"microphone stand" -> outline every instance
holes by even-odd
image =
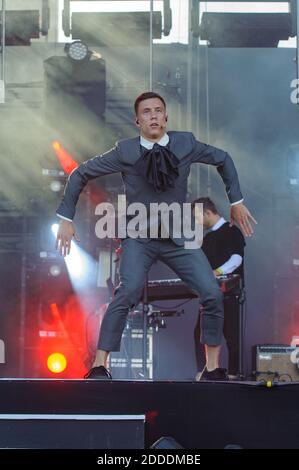
[[[148,378],[147,361],[147,339],[148,317],[149,308],[148,301],[148,274],[146,274],[143,293],[143,303],[142,307],[143,319],[143,329],[142,350],[142,364],[144,380]]]

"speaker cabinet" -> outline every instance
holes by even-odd
[[[254,360],[256,380],[267,380],[290,381],[299,381],[299,370],[297,364],[299,360],[294,353],[297,348],[287,345],[270,345],[256,345],[254,348]]]

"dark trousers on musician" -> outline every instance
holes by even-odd
[[[171,239],[161,239],[145,241],[130,238],[126,238],[122,243],[122,251],[120,267],[120,283],[115,292],[114,299],[109,305],[103,320],[101,327],[98,345],[98,349],[109,351],[119,351],[122,335],[129,310],[138,305],[141,298],[146,275],[154,261],[160,260],[166,263],[187,285],[199,295],[203,307],[201,323],[201,343],[213,346],[221,345],[223,331],[223,297],[208,261],[201,249],[186,249],[182,246],[176,245]]]
[[[224,323],[223,334],[226,341],[228,353],[228,373],[231,375],[237,375],[239,371],[239,326],[240,316],[238,296],[232,294],[224,297]],[[199,312],[198,319],[194,330],[195,352],[198,371],[202,370],[205,364],[205,354],[203,346],[200,341],[201,329],[201,312]]]

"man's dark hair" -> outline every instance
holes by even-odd
[[[165,107],[166,109],[166,103],[162,96],[161,97],[158,93],[152,92],[144,92],[137,97],[134,104],[135,114],[137,115],[139,103],[147,99],[153,98],[157,98],[161,100]]]
[[[192,211],[194,210],[196,202],[197,203],[202,203],[203,205],[203,211],[210,210],[212,213],[217,214],[218,214],[218,212],[216,206],[212,200],[208,197],[202,197],[193,201],[191,205]]]

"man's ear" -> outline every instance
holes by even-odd
[[[168,120],[168,116],[166,114],[165,119],[166,123]]]
[[[135,122],[137,126],[138,124],[139,126],[139,120],[136,118]]]

